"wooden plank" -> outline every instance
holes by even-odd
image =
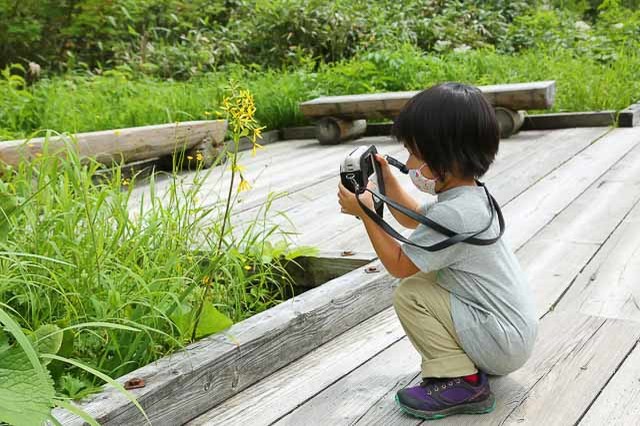
[[[607,111],[557,113],[529,115],[526,116],[521,130],[558,129],[565,128],[611,126],[616,125],[616,117],[617,111],[613,110],[605,110]]]
[[[640,102],[635,104],[634,104],[625,109],[621,111],[618,118],[620,127],[634,127],[640,125]]]
[[[5,141],[0,144],[0,162],[16,167],[21,161],[29,161],[42,153],[45,148],[51,153],[58,155],[64,155],[69,144],[75,148],[81,157],[91,157],[102,163],[110,165],[114,162],[119,163],[127,163],[170,154],[178,150],[185,150],[199,143],[206,138],[210,138],[213,143],[222,143],[228,125],[223,119],[214,121],[196,121],[112,130],[76,134],[77,143],[67,136],[49,138],[45,145],[46,138],[36,138],[28,140]]]
[[[640,326],[628,322],[591,317],[575,314],[551,314],[541,321],[537,342],[531,357],[524,367],[508,376],[491,378],[492,389],[498,402],[495,412],[480,416],[457,416],[441,420],[437,424],[448,425],[489,425],[528,422],[534,424],[572,424],[578,419],[626,356],[640,336]],[[409,341],[403,338],[379,355],[351,373],[348,378],[338,381],[321,394],[308,401],[276,424],[296,424],[291,420],[307,418],[309,426],[319,424],[332,412],[328,409],[338,403],[349,421],[330,421],[329,424],[396,425],[418,425],[420,420],[400,413],[393,400],[398,386],[392,386],[394,391],[381,393],[375,386],[370,395],[355,395],[354,389],[362,389],[361,393],[368,393],[367,384],[378,358],[385,357],[392,351],[402,354],[412,350]],[[350,399],[365,398],[378,401],[368,407],[365,403],[355,407],[342,398],[342,405],[335,400],[348,391],[347,382],[351,390]],[[418,364],[397,372],[396,380],[404,383],[415,381]],[[393,368],[390,363],[402,361],[389,356],[386,368]],[[323,417],[312,416],[320,412],[325,413]],[[347,416],[344,411],[351,409]]]
[[[547,224],[600,176],[635,146],[640,142],[640,132],[633,129],[615,129],[572,158],[559,168],[547,175],[528,190],[503,209],[507,223],[517,216],[521,224],[506,235],[507,242],[513,247],[517,247],[530,238],[533,233]],[[563,190],[557,189],[560,184]]]
[[[209,424],[230,425],[234,424],[269,425],[295,408],[300,402],[312,397],[321,389],[331,384],[344,375],[346,371],[351,371],[364,363],[381,351],[403,338],[404,334],[393,309],[387,309],[341,335],[239,394],[225,401],[210,411],[188,423],[187,426],[193,426]],[[407,354],[406,362],[415,362],[417,354]]]
[[[300,104],[301,112],[307,117],[312,118],[316,117],[333,116],[343,118],[363,118],[392,117],[398,114],[407,101],[419,92],[417,91],[408,91],[406,92],[389,92],[385,93],[320,97]],[[530,109],[547,109],[553,105],[555,98],[555,81],[542,81],[540,82],[524,83],[484,86],[478,86],[485,96],[492,105],[505,107],[513,110]]]
[[[640,204],[636,204],[632,211],[590,263],[578,276],[571,288],[556,307],[557,311],[574,311],[597,316],[628,319],[640,322],[640,282],[638,278],[640,274]],[[632,187],[637,191],[640,184],[640,179],[636,179]]]
[[[637,424],[640,417],[640,346],[637,345],[614,376],[591,406],[580,422],[578,426],[589,426],[614,425],[624,426]]]
[[[330,386],[325,392],[320,393],[274,424],[292,426],[303,425],[340,425],[355,424],[362,416],[363,410],[374,405],[400,382],[407,386],[409,378],[419,373],[420,356],[413,348],[409,340],[405,337],[368,361],[357,369],[353,374],[349,374]],[[407,376],[406,371],[413,371]]]
[[[593,275],[593,270],[615,270],[606,265],[612,260],[598,252],[604,243],[606,247],[611,246],[612,232],[621,224],[629,221],[628,215],[631,210],[635,212],[640,211],[637,204],[640,199],[640,144],[592,185],[521,248],[517,251],[517,255],[530,282],[533,286],[539,315],[543,315],[555,306],[561,296],[563,309],[578,309],[580,301],[589,299],[589,289],[596,287],[590,279]],[[610,276],[600,282],[600,288],[607,289],[615,287]],[[620,229],[613,234],[625,235],[625,231]],[[581,311],[590,314],[598,314],[592,310]],[[571,288],[568,294],[563,296],[569,285]],[[631,228],[626,233],[632,239]],[[631,216],[640,216],[633,212]]]
[[[231,327],[227,332],[209,337],[190,345],[187,349],[134,371],[118,379],[122,383],[133,377],[143,378],[147,386],[133,391],[153,424],[180,424],[199,415],[254,383],[302,356],[387,307],[391,299],[392,285],[399,281],[385,273],[365,274],[361,268],[305,293]],[[107,385],[105,392],[90,397],[81,407],[102,425],[141,424],[144,419],[135,407],[116,390]],[[80,418],[63,410],[53,412],[61,423],[67,425],[83,424]],[[373,262],[376,267],[382,269],[381,263]]]

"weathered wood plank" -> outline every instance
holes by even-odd
[[[516,422],[532,422],[536,424],[573,424],[588,406],[640,336],[640,326],[634,323],[590,317],[577,314],[555,314],[545,317],[541,323],[536,346],[530,359],[523,368],[507,376],[490,379],[498,402],[496,410],[492,413],[480,416],[456,416],[437,422],[444,425],[491,425]],[[357,421],[334,421],[329,424],[396,425],[417,425],[421,421],[399,412],[393,401],[397,387],[392,384],[393,391],[380,394],[377,387],[370,399],[378,398],[376,404],[353,406],[342,399],[342,415]],[[292,424],[289,420],[307,418],[309,426],[318,424],[331,414],[328,409],[345,390],[346,377],[291,413],[276,424]],[[351,389],[367,389],[367,382],[373,373],[370,369],[379,358],[392,351],[402,352],[412,350],[409,341],[404,338],[347,376]],[[405,383],[415,380],[418,364],[402,372],[398,370],[396,380]],[[325,412],[322,418],[311,416],[315,412]],[[388,364],[402,361],[390,358]],[[344,412],[351,407],[348,417]],[[542,409],[540,403],[550,407]],[[563,409],[568,404],[571,408]],[[350,397],[354,399],[353,390]]]
[[[605,110],[607,111],[587,112],[580,112],[558,113],[530,115],[526,116],[521,130],[557,129],[583,127],[603,127],[614,126],[616,123],[616,117],[617,111],[613,110]]]
[[[281,130],[281,135],[283,140],[311,139],[315,139],[315,126],[301,126],[299,127],[285,128]]]
[[[129,128],[77,134],[74,137],[76,141],[67,136],[49,138],[46,144],[46,138],[36,138],[29,140],[6,141],[0,144],[0,162],[16,167],[21,161],[29,161],[44,151],[45,147],[50,154],[64,155],[69,145],[75,148],[81,157],[91,157],[102,163],[109,165],[113,163],[132,162],[171,154],[176,151],[189,149],[206,138],[210,138],[212,143],[222,143],[227,127],[226,121],[222,120],[215,121],[194,121],[181,123]]]
[[[589,409],[580,422],[579,426],[599,426],[603,425],[620,426],[625,426],[637,424],[640,417],[640,346],[637,345]]]
[[[640,322],[640,206],[637,202],[637,196],[629,199],[636,202],[635,208],[613,234],[593,260],[577,277],[571,288],[556,307],[557,311],[575,311],[596,316],[630,319]],[[636,192],[640,192],[640,177],[634,182],[629,184]]]
[[[633,129],[615,129],[572,158],[559,168],[547,175],[528,190],[503,209],[504,213],[508,220],[516,216],[521,220],[521,225],[516,228],[512,228],[510,233],[506,236],[507,240],[512,247],[518,247],[532,235],[532,229],[540,229],[547,224],[600,176],[635,146],[640,142],[640,132]],[[563,190],[558,190],[559,184]]]
[[[146,387],[132,391],[154,424],[180,424],[203,413],[231,396],[293,361],[380,311],[389,305],[393,284],[398,282],[385,273],[365,274],[362,269],[358,269],[231,327],[227,332],[209,337],[191,345],[187,349],[130,373],[117,380],[122,383],[134,376],[144,379]],[[141,414],[117,391],[108,386],[105,391],[91,398],[81,407],[103,425],[137,424],[143,421]],[[62,410],[55,410],[56,418],[65,425],[83,424],[79,418]],[[382,269],[381,264],[373,262],[377,266]]]
[[[317,392],[343,376],[345,372],[353,370],[389,346],[403,338],[404,334],[393,309],[386,309],[296,361],[221,404],[205,414],[188,423],[189,426],[221,424],[230,425],[234,424],[268,425],[290,412],[301,402],[314,396]],[[406,357],[414,362],[415,355]]]
[[[405,92],[392,92],[372,94],[321,97],[300,104],[301,113],[309,118],[329,116],[345,118],[361,118],[392,117],[398,114],[407,101],[413,97],[419,91],[409,91]],[[478,86],[492,105],[505,107],[513,110],[546,109],[553,105],[555,98],[555,81],[543,81],[539,82],[483,86]]]
[[[628,107],[620,112],[618,119],[618,123],[620,127],[634,127],[640,125],[640,102]]]

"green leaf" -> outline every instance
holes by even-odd
[[[57,354],[61,347],[63,340],[63,334],[59,328],[59,327],[53,324],[47,324],[41,326],[30,336],[38,353],[48,353]],[[43,365],[47,365],[50,361],[43,361]]]
[[[200,338],[219,332],[228,328],[233,324],[233,321],[219,311],[210,303],[206,303],[203,308],[197,330],[196,331],[196,338]]]
[[[39,360],[36,352],[31,344],[18,325],[4,310],[0,309],[0,320],[16,340],[17,344],[4,352],[0,358],[0,422],[5,422],[17,426],[42,424],[49,416],[55,395],[53,383],[48,373]]]

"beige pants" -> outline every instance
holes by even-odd
[[[412,344],[422,357],[422,377],[440,378],[457,377],[477,373],[477,368],[461,347],[458,337],[455,331],[451,314],[450,293],[436,283],[436,272],[427,273],[419,272],[414,275],[403,279],[394,294],[394,307],[404,330]]]

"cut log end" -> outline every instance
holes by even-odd
[[[518,132],[522,126],[525,116],[525,111],[515,111],[501,107],[495,107],[495,113],[500,131],[500,137],[504,139],[508,138]]]
[[[344,141],[356,138],[363,135],[366,130],[367,124],[366,120],[362,119],[350,121],[332,117],[325,117],[317,122],[315,127],[316,137],[319,140],[320,144],[327,145],[337,144]]]

